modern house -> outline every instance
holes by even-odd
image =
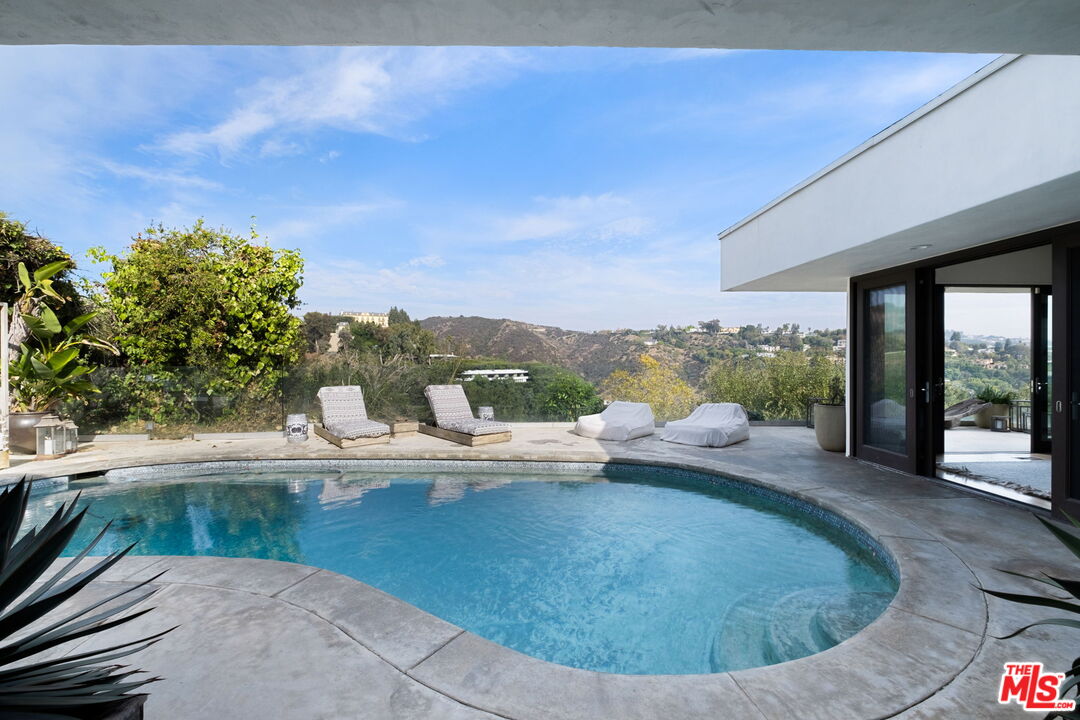
[[[1023,293],[1030,297],[1031,378],[1030,445],[1017,449],[1032,471],[1047,464],[1054,510],[1080,514],[1080,287],[1080,122],[1080,56],[1003,56],[720,234],[722,288],[727,291],[847,291],[849,313],[848,455],[915,474],[941,477],[942,456],[947,452],[943,416],[945,401],[945,307],[952,292]]]
[[[483,370],[470,370],[462,372],[458,380],[465,382],[469,382],[481,377],[490,380],[507,380],[518,383],[524,383],[529,380],[528,371],[521,369],[487,369]]]

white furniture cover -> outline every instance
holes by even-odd
[[[745,409],[738,403],[706,403],[698,406],[687,418],[668,422],[664,428],[661,439],[670,442],[705,447],[722,447],[749,439],[749,422]]]
[[[584,437],[606,440],[625,441],[653,434],[655,427],[654,415],[648,403],[613,401],[602,413],[582,416],[577,421],[574,432]]]

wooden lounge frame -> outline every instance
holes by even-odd
[[[380,444],[385,444],[390,442],[391,435],[389,433],[385,435],[376,437],[361,437],[353,439],[348,439],[337,436],[326,430],[321,424],[317,423],[314,426],[314,430],[317,435],[338,447],[343,449]]]
[[[418,428],[420,433],[472,447],[511,441],[512,431],[479,435],[472,435],[442,428],[424,423],[421,423]]]

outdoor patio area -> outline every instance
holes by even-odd
[[[936,481],[886,470],[819,450],[812,431],[796,427],[752,427],[751,440],[723,449],[694,448],[662,442],[657,436],[624,443],[593,441],[570,434],[568,424],[521,424],[510,443],[468,448],[419,434],[384,445],[340,450],[313,436],[306,444],[289,445],[281,438],[98,442],[60,460],[23,463],[0,473],[0,477],[60,477],[149,464],[224,460],[382,458],[654,463],[709,471],[783,491],[842,514],[866,531],[897,559],[901,589],[887,611],[865,630],[828,651],[780,665],[711,675],[661,676],[612,675],[569,668],[537,660],[484,640],[352,579],[312,567],[261,560],[165,557],[127,557],[92,594],[166,570],[151,614],[108,638],[109,643],[178,624],[180,628],[133,661],[165,680],[152,686],[146,717],[463,718],[859,718],[1024,717],[1020,708],[995,703],[1004,663],[1041,660],[1049,670],[1065,670],[1077,653],[1068,636],[1053,629],[1037,628],[1015,639],[996,639],[1047,614],[982,595],[975,586],[1023,592],[1036,590],[1034,584],[996,570],[1074,575],[1075,560],[1037,522],[1030,511]]]
[[[1031,435],[1020,432],[996,432],[971,426],[964,426],[945,431],[945,452],[937,459],[940,477],[959,482],[970,482],[976,487],[993,492],[995,485],[1007,490],[1018,490],[1017,499],[1027,493],[1044,501],[1039,506],[1047,509],[1051,488],[1051,455],[1031,452]]]

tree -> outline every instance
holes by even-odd
[[[114,315],[117,343],[127,363],[151,369],[190,367],[205,371],[206,390],[211,394],[245,389],[264,392],[276,386],[283,368],[298,359],[300,320],[290,313],[299,305],[298,291],[302,283],[303,260],[297,250],[279,250],[258,243],[258,236],[253,229],[248,236],[235,235],[223,229],[211,229],[200,219],[190,228],[166,229],[162,226],[152,227],[135,238],[127,251],[115,256],[98,247],[90,252],[96,261],[109,263],[112,269],[103,273],[103,288],[98,301]]]
[[[698,323],[699,326],[702,331],[709,334],[715,334],[719,333],[722,326],[719,318],[706,321],[702,321]]]
[[[764,337],[764,331],[761,325],[745,325],[740,328],[738,335],[740,339],[751,345],[760,344]]]
[[[582,415],[599,412],[603,404],[593,385],[577,375],[567,372],[559,374],[547,384],[540,402],[543,412],[560,420],[572,421]]]
[[[329,337],[337,328],[339,322],[347,321],[347,318],[320,312],[307,312],[303,317],[301,328],[305,343],[307,352],[314,352],[325,351],[329,343]]]
[[[604,380],[601,386],[601,394],[609,401],[619,400],[649,403],[657,419],[664,420],[685,417],[695,407],[697,399],[695,391],[678,375],[674,368],[663,364],[651,357],[643,354],[639,357],[638,366],[634,371],[616,370]]]
[[[395,306],[390,308],[388,315],[388,321],[390,326],[401,324],[406,324],[412,322],[408,313],[404,309],[400,309]]]
[[[19,282],[17,269],[20,262],[32,271],[59,262],[65,263],[64,268],[51,277],[52,285],[59,297],[66,300],[74,298],[76,294],[67,278],[75,266],[71,256],[60,247],[43,237],[28,232],[24,223],[11,219],[4,213],[0,211],[0,301],[12,305],[24,294]],[[55,309],[62,303],[56,302],[51,304]]]

